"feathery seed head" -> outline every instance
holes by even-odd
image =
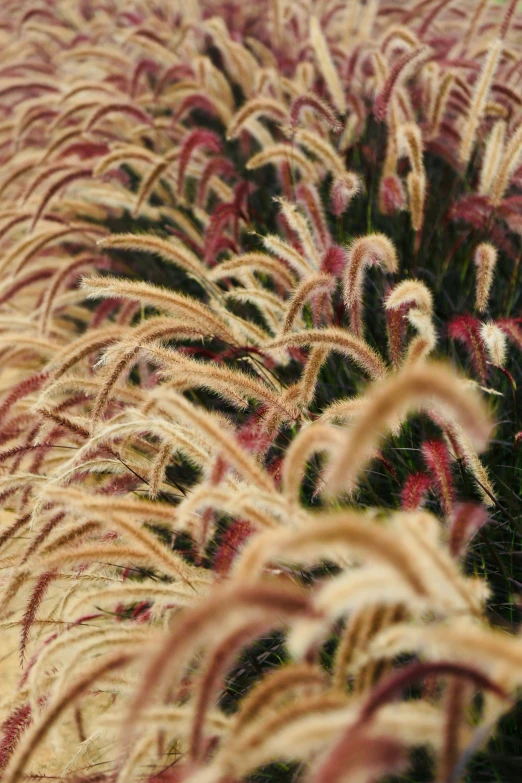
[[[361,190],[361,182],[358,176],[352,172],[347,172],[345,175],[333,177],[330,194],[332,206],[332,212],[336,217],[340,217],[347,209],[351,201]]]
[[[507,336],[501,328],[493,322],[488,322],[481,325],[480,330],[481,336],[489,356],[491,363],[497,367],[503,367],[506,359],[507,345]]]

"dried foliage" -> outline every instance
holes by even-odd
[[[0,768],[4,783],[44,776],[69,781],[232,783],[240,780],[373,781],[404,773],[441,781],[504,779],[489,759],[487,741],[501,743],[498,720],[516,721],[516,694],[522,683],[522,648],[510,558],[521,528],[518,384],[522,383],[519,268],[522,251],[522,117],[519,91],[522,24],[516,2],[257,0],[253,2],[114,0],[3,0],[0,11],[0,467],[0,619],[7,661],[1,699]]]

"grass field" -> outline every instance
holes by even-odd
[[[214,0],[5,0],[0,8],[0,667],[0,776],[3,783],[40,779],[88,783],[389,782],[481,783],[518,781],[522,751],[520,730],[522,540],[522,99],[522,18],[516,0],[403,0],[260,0],[244,4]]]

